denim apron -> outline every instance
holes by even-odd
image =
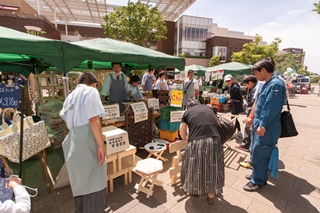
[[[114,79],[112,75],[110,75],[111,79],[110,93],[109,98],[109,103],[118,103],[120,108],[120,113],[121,113],[125,110],[125,106],[120,102],[123,102],[127,100],[127,93],[125,87],[125,82],[123,78],[121,78],[121,76],[123,77],[123,74],[119,74],[119,79]]]
[[[191,83],[190,81],[188,82],[184,82],[183,89],[184,87],[183,91],[184,93],[183,96],[182,105],[185,106],[188,104],[189,97],[190,98],[195,96],[194,85],[194,79]],[[185,88],[189,87],[188,88],[188,89]],[[187,92],[184,92],[185,90]],[[190,87],[189,85],[190,83]]]
[[[147,78],[145,84],[145,91],[152,91],[153,89],[153,82],[154,82],[149,74],[147,74]]]
[[[91,128],[90,123],[84,125],[75,127],[74,124],[62,144],[65,161],[72,191],[74,197],[79,196],[85,195],[100,191],[106,188],[107,184],[106,181],[106,163],[99,167],[99,162],[98,158],[97,151],[98,146],[94,136]],[[79,97],[84,90],[84,89],[77,91],[73,104],[63,109],[63,114],[69,110],[73,110],[72,122],[74,120],[74,116],[75,108],[77,104]]]

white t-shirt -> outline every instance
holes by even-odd
[[[69,130],[73,128],[73,123],[75,127],[84,125],[89,123],[89,119],[93,117],[97,116],[101,117],[105,112],[105,110],[100,99],[99,93],[97,89],[93,87],[83,84],[79,84],[73,92],[68,96],[63,105],[63,109],[60,113],[60,115],[65,121]],[[68,107],[74,103],[75,95],[76,92],[83,89],[84,89],[79,97],[78,101],[75,107],[75,111],[72,109],[68,110]],[[74,113],[74,121],[72,121],[73,111]],[[65,111],[63,115],[63,110]]]

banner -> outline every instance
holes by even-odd
[[[181,107],[182,105],[183,91],[181,90],[172,90],[171,93],[171,103],[170,105],[172,106],[176,106]]]
[[[135,103],[131,104],[132,109],[134,113],[134,117],[135,123],[137,123],[143,121],[148,120],[148,111],[146,106],[144,102],[137,102],[139,103]]]
[[[211,80],[223,79],[224,71],[225,70],[214,70],[216,71],[212,71]]]

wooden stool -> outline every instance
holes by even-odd
[[[156,159],[150,158],[148,158],[137,162],[137,163],[136,167],[132,170],[136,173],[141,177],[140,183],[135,185],[136,193],[140,192],[141,191],[147,194],[147,198],[149,198],[153,193],[153,188],[155,183],[161,187],[163,183],[157,179],[157,175],[163,170],[163,166],[162,161]],[[151,184],[150,188],[146,188],[143,184],[146,180],[151,182]]]
[[[113,182],[114,179],[123,175],[124,177],[124,185],[128,185],[127,184],[132,182],[132,169],[135,167],[136,163],[136,155],[135,157],[136,147],[131,145],[128,149],[111,155],[106,156],[107,166],[107,183],[109,180],[109,189],[112,193],[114,189]]]

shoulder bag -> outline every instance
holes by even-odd
[[[235,126],[231,121],[221,116],[214,112],[214,115],[216,119],[217,123],[218,130],[220,135],[221,142],[224,143],[228,141],[233,135],[235,132],[236,131]]]
[[[287,110],[283,111],[281,114],[281,133],[280,138],[289,137],[293,137],[298,135],[298,133],[295,126],[292,115],[291,116],[289,103],[286,97],[287,106]]]

